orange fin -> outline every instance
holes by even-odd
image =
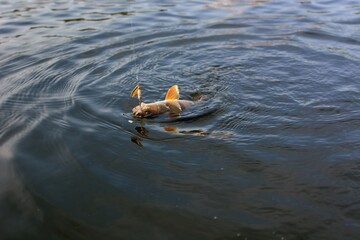
[[[180,96],[178,87],[177,85],[173,85],[168,91],[166,95],[165,100],[178,100]]]
[[[130,95],[131,97],[135,97],[137,94],[138,96],[141,95],[140,86],[138,83],[132,91]]]
[[[165,126],[164,129],[165,131],[175,133],[179,133],[178,129],[175,127],[169,126]]]
[[[182,110],[182,109],[179,103],[177,102],[179,101],[168,101],[167,103],[168,107],[172,110],[171,111],[177,114],[181,112]]]

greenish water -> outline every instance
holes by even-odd
[[[259,1],[253,0],[227,1],[0,1],[0,239],[273,239],[358,239],[360,235],[360,93],[360,4],[356,1]],[[130,110],[138,103],[128,95],[139,81],[145,102],[162,100],[168,88],[174,84],[179,84],[182,100],[201,96],[201,103],[178,117],[161,116],[153,119],[134,119]]]

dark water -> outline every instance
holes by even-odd
[[[0,239],[285,239],[360,239],[360,5],[358,1],[268,1],[264,0],[222,1],[0,1]],[[143,98],[148,102],[163,99],[166,91],[173,84],[179,84],[183,100],[201,95],[203,100],[199,106],[174,119],[167,116],[141,121],[131,117],[131,109],[138,103],[128,95],[138,81],[142,84]]]

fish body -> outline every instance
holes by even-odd
[[[159,115],[166,113],[178,114],[184,110],[192,106],[194,103],[193,101],[185,100],[179,100],[179,90],[177,85],[172,86],[168,91],[166,95],[165,100],[151,103],[143,103],[141,100],[141,94],[140,87],[141,86],[137,85],[132,92],[131,95],[133,97],[137,95],[139,100],[139,105],[133,108],[132,111],[133,115],[136,117],[144,118]]]
[[[159,101],[151,103],[142,103],[132,109],[132,113],[137,117],[147,117],[164,114],[165,113],[169,113],[178,114],[185,109],[191,107],[194,103],[194,102],[187,100],[165,100],[163,101]],[[180,105],[180,110],[179,108]]]

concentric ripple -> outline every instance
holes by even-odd
[[[359,236],[359,163],[360,96],[359,74],[360,38],[358,25],[360,5],[355,1],[238,1],[86,1],[2,1],[0,9],[0,160],[0,218],[8,221],[0,227],[0,239],[18,239],[24,236],[35,239],[316,239],[353,239]],[[138,82],[142,88],[143,101],[148,102],[163,100],[168,87],[179,84],[181,98],[196,101],[197,105],[176,117],[165,115],[152,119],[135,119],[130,111],[139,102],[128,95]]]

